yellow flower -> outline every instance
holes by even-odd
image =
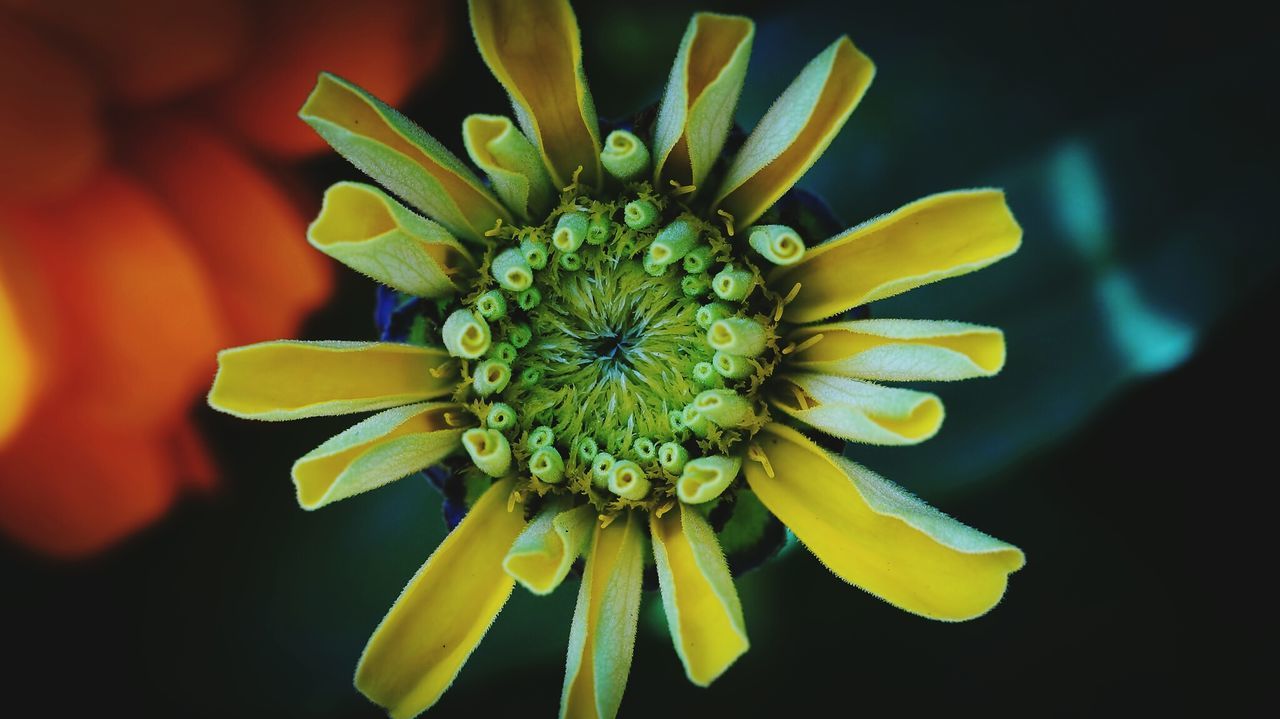
[[[299,459],[292,472],[301,506],[312,510],[438,464],[449,468],[470,509],[408,585],[370,640],[356,672],[356,687],[396,717],[415,716],[439,700],[519,582],[537,594],[551,593],[586,556],[569,643],[561,715],[612,717],[622,704],[647,564],[652,564],[675,647],[691,681],[707,686],[749,647],[727,557],[758,518],[773,514],[837,576],[906,611],[947,622],[974,618],[997,604],[1023,552],[944,516],[862,466],[821,448],[797,426],[858,443],[915,444],[937,433],[944,413],[938,397],[875,381],[953,380],[995,375],[1004,363],[1003,335],[996,329],[953,322],[830,318],[921,285],[982,268],[1016,251],[1022,234],[998,190],[970,190],[931,196],[830,238],[809,250],[784,197],[840,130],[872,79],[873,64],[843,36],[810,62],[739,147],[728,140],[755,29],[746,18],[698,13],[684,36],[657,118],[610,128],[598,122],[582,69],[578,26],[566,2],[473,0],[470,19],[483,58],[511,96],[518,124],[501,116],[471,115],[462,126],[467,152],[488,182],[406,118],[346,81],[325,74],[300,114],[343,155],[430,220],[373,186],[344,182],[331,187],[308,236],[314,247],[399,292],[405,342],[273,342],[224,351],[209,404],[237,416],[270,420],[381,410]]]

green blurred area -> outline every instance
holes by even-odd
[[[1023,547],[1030,561],[992,615],[963,625],[939,625],[900,612],[835,579],[802,549],[741,578],[739,585],[753,649],[710,690],[689,685],[667,637],[655,596],[648,597],[622,716],[814,714],[821,706],[918,714],[940,709],[1008,714],[1082,713],[1141,700],[1149,707],[1182,701],[1189,655],[1185,635],[1196,622],[1187,502],[1220,437],[1195,410],[1218,404],[1221,378],[1252,377],[1255,326],[1275,321],[1278,242],[1263,209],[1275,186],[1271,126],[1262,113],[1245,112],[1270,56],[1259,25],[1222,8],[1211,16],[1155,12],[1108,3],[850,4],[704,4],[754,15],[760,25],[738,119],[748,129],[806,61],[844,31],[878,64],[878,78],[840,137],[804,181],[852,225],[933,192],[975,186],[1003,186],[1026,234],[1020,254],[987,270],[874,305],[874,315],[963,320],[1001,326],[1009,339],[1009,367],[998,378],[934,386],[948,408],[940,436],[915,448],[851,448],[847,453],[966,522]],[[444,533],[437,494],[422,480],[410,479],[311,514],[297,508],[288,474],[291,461],[351,423],[344,419],[266,425],[202,415],[227,477],[217,496],[190,501],[161,524],[107,555],[78,565],[53,566],[6,546],[0,559],[9,652],[19,667],[4,680],[12,694],[39,698],[50,715],[123,709],[136,716],[379,716],[351,687],[351,674],[367,635]],[[517,593],[434,714],[546,716],[556,712],[575,585],[544,599]],[[623,115],[658,99],[690,10],[684,4],[647,2],[625,7],[580,7],[588,75],[602,116]],[[405,111],[457,152],[461,119],[471,112],[506,113],[508,104],[467,42],[460,42],[445,68]],[[309,338],[371,338],[372,287],[348,272],[333,304],[309,323]],[[357,172],[330,158],[309,168],[315,191]],[[1233,435],[1234,446],[1250,453],[1248,436]]]

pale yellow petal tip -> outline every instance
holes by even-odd
[[[373,672],[365,670],[365,658],[363,654],[357,666],[353,682],[356,689],[371,702],[385,710],[391,719],[412,719],[427,711],[434,705],[435,701],[420,708],[406,700],[397,702],[390,698],[386,699],[381,698],[381,687],[378,686]]]
[[[214,379],[209,391],[206,395],[206,402],[209,407],[217,411],[243,419],[263,420],[262,416],[257,413],[243,411],[237,408],[237,402],[226,395],[235,393],[227,387],[234,382],[234,378],[228,379],[229,372],[226,361],[237,354],[251,349],[260,345],[272,344],[273,342],[263,342],[258,344],[224,349],[219,351],[216,356],[217,368]],[[275,340],[279,342],[285,340]]]
[[[749,651],[750,647],[749,639],[744,634],[739,635],[741,643],[732,657],[727,659],[714,673],[696,674],[691,668],[686,665],[686,676],[690,683],[702,688],[708,688],[718,679],[722,676],[735,664],[737,660]]]
[[[344,79],[330,72],[323,71],[317,74],[316,82],[297,114],[299,118],[309,123],[317,116],[314,111],[317,103],[321,102],[324,93],[330,90],[332,85],[336,85],[349,89],[354,85]]]

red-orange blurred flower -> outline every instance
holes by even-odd
[[[217,348],[291,335],[330,290],[327,265],[305,246],[305,214],[278,180],[284,162],[320,149],[320,141],[295,116],[320,70],[335,71],[394,101],[441,58],[446,25],[444,0],[189,0],[180,4],[157,0],[0,0],[0,290],[0,530],[42,552],[69,557],[94,552],[162,515],[182,485],[210,486],[215,471],[188,416],[191,405],[209,387]]]

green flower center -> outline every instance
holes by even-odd
[[[542,224],[496,227],[470,295],[441,309],[443,342],[468,362],[454,399],[467,404],[480,426],[463,439],[476,477],[518,475],[537,495],[570,494],[587,499],[606,515],[628,507],[659,509],[676,501],[719,496],[737,471],[729,457],[742,457],[747,440],[769,419],[758,389],[781,359],[776,333],[778,310],[784,299],[766,289],[758,266],[728,238],[723,216],[705,217],[682,201],[680,187],[665,195],[646,182],[633,182],[603,201],[583,194],[572,184]]]

